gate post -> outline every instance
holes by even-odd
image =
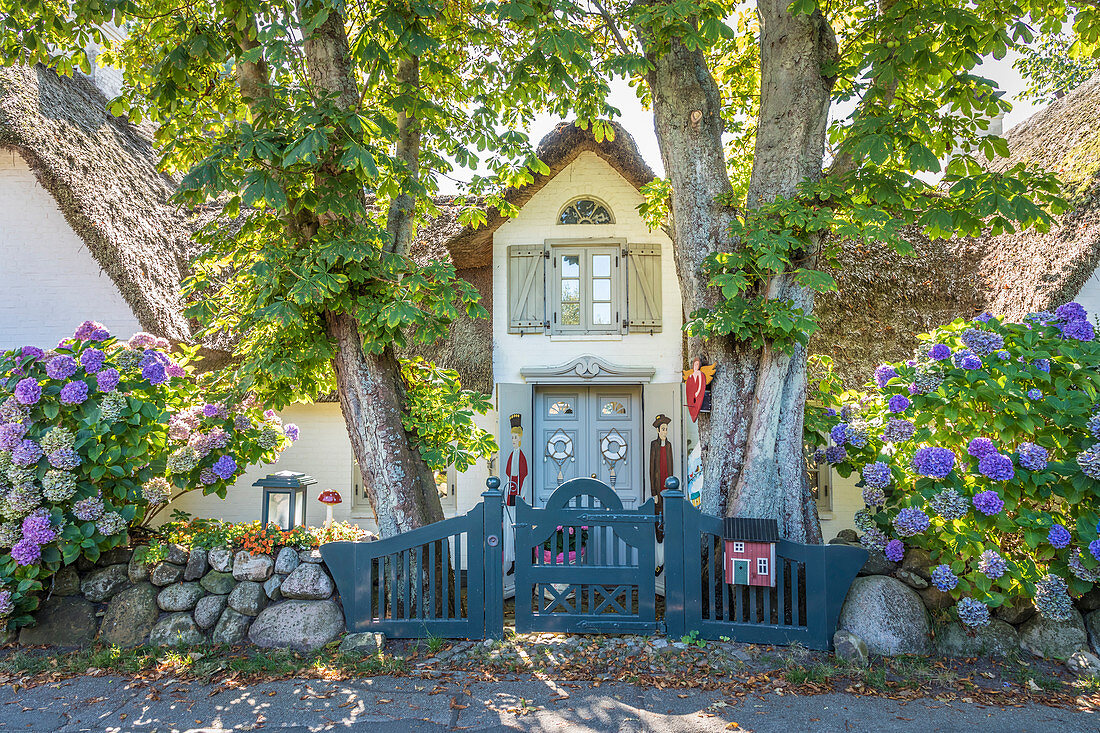
[[[483,567],[484,576],[483,627],[484,638],[499,640],[503,638],[503,606],[504,602],[503,583],[503,516],[501,482],[498,477],[490,476],[486,481],[487,490],[483,494],[483,528],[482,537],[484,558]]]
[[[665,611],[665,621],[666,635],[675,638],[686,635],[686,569],[685,552],[690,550],[686,541],[684,495],[679,489],[680,483],[676,477],[668,477],[662,494],[664,507]]]

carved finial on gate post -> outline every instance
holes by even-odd
[[[487,491],[483,493],[483,496],[488,495],[499,495],[502,493],[500,489],[501,481],[497,476],[489,476],[486,480]]]

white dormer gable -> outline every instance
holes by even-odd
[[[494,381],[521,382],[524,367],[561,363],[584,356],[595,356],[626,367],[653,366],[658,381],[680,381],[682,316],[671,241],[663,231],[650,231],[637,210],[644,199],[636,187],[596,153],[585,150],[522,204],[518,214],[501,225],[493,234]]]

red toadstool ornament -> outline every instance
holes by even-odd
[[[340,494],[337,491],[329,489],[322,492],[318,498],[320,502],[326,505],[327,514],[326,515],[326,526],[333,524],[333,507],[342,501]]]

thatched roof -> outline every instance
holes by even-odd
[[[910,358],[918,335],[961,316],[970,317],[980,312],[984,305],[984,294],[977,268],[983,253],[982,242],[968,239],[930,240],[914,228],[906,231],[906,239],[917,249],[914,256],[901,256],[891,248],[850,241],[842,243],[841,267],[833,273],[837,281],[837,291],[818,295],[815,309],[820,327],[810,341],[810,351],[832,357],[835,369],[847,387],[857,387],[867,382],[876,366],[884,361],[898,361]]]
[[[518,207],[525,203],[583,152],[590,151],[602,158],[630,183],[639,189],[656,177],[643,158],[630,134],[619,123],[612,123],[614,138],[597,141],[591,129],[582,129],[572,122],[561,122],[541,140],[536,151],[537,156],[549,169],[549,173],[536,175],[531,183],[521,187],[508,189],[503,196],[507,202]],[[497,208],[487,210],[487,222],[479,227],[465,227],[447,242],[447,246],[457,267],[470,268],[490,265],[492,258],[492,234],[508,219]]]
[[[134,126],[105,112],[106,100],[92,82],[82,76],[62,77],[44,65],[0,67],[0,147],[16,151],[27,163],[42,186],[52,195],[63,215],[104,271],[111,277],[144,329],[171,339],[189,340],[191,330],[181,311],[178,290],[184,268],[189,231],[185,216],[169,203],[174,183],[156,171],[156,157],[148,136]]]
[[[988,241],[981,271],[988,294],[988,310],[1017,319],[1029,312],[1049,309],[1074,299],[1100,263],[1100,73],[1082,86],[1010,130],[1006,135],[1011,155],[994,161],[990,167],[995,170],[1003,170],[1019,162],[1035,164],[1060,176],[1073,209],[1057,219],[1047,234],[1031,231],[997,237]]]
[[[1098,76],[1005,133],[1011,154],[990,164],[992,170],[1005,170],[1019,162],[1035,164],[1060,176],[1071,202],[1071,210],[1057,219],[1046,234],[1032,230],[994,237],[960,238],[931,242],[914,230],[907,237],[917,250],[914,258],[846,242],[836,292],[819,296],[817,310],[821,327],[810,343],[813,351],[830,355],[848,387],[865,383],[878,363],[908,358],[918,334],[959,317],[971,317],[984,310],[1016,320],[1033,311],[1052,309],[1075,298],[1100,263],[1100,80]]]
[[[442,339],[428,348],[417,349],[432,359],[437,366],[455,370],[459,374],[464,388],[490,393],[493,389],[492,350],[492,306],[493,298],[491,266],[457,268],[457,275],[479,290],[481,305],[490,312],[487,318],[473,319],[462,313],[451,326],[448,338]],[[419,228],[410,254],[419,264],[431,261],[453,261],[447,244],[463,227],[457,220],[462,209],[455,196],[438,196],[432,200],[438,212]]]

